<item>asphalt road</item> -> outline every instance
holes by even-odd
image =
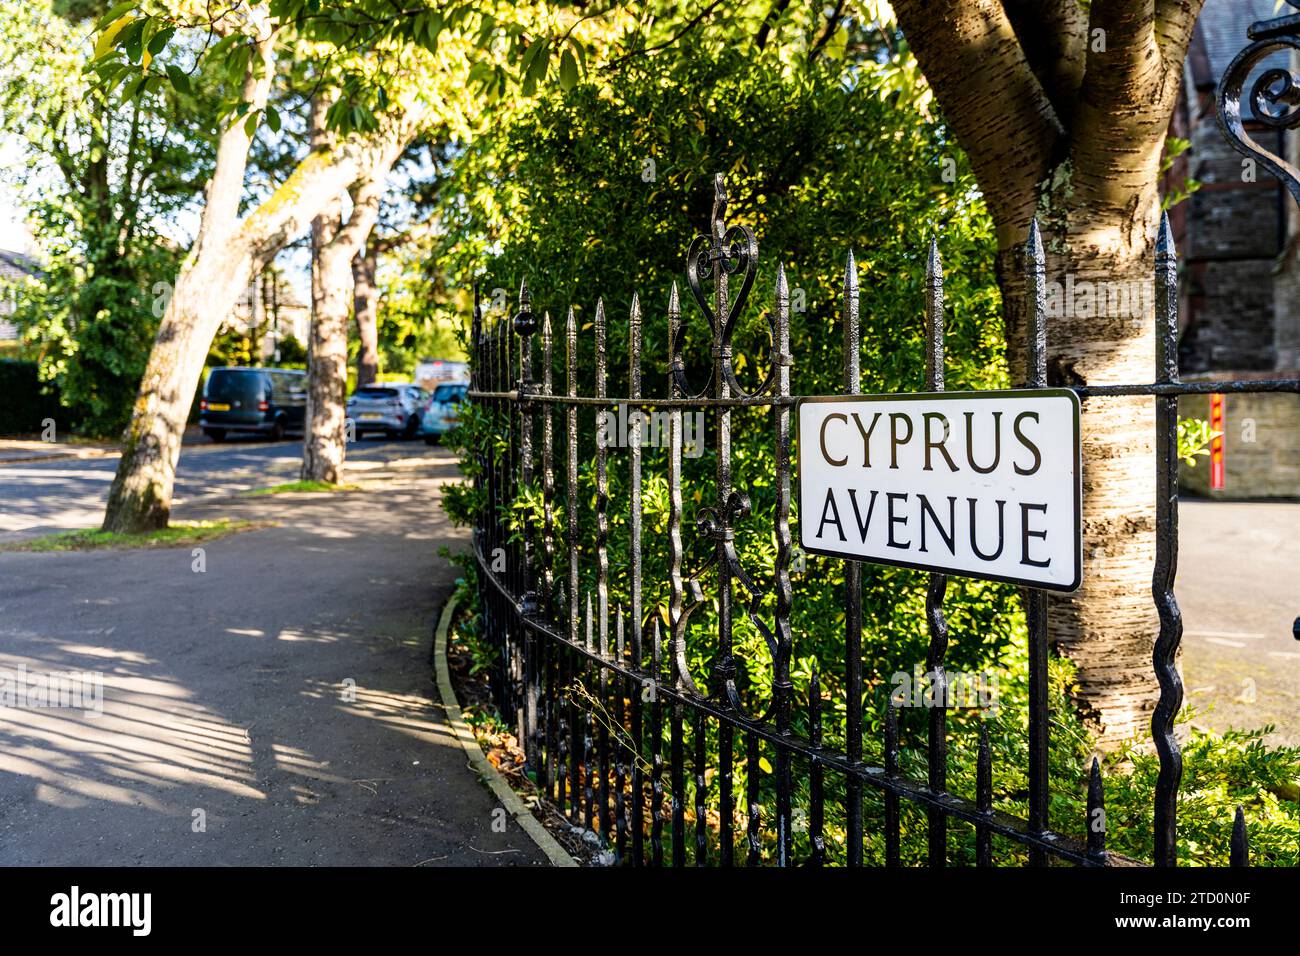
[[[1277,725],[1272,741],[1300,746],[1300,643],[1292,635],[1293,624],[1300,613],[1300,503],[1184,500],[1180,505],[1179,564],[1175,590],[1184,621],[1183,668],[1186,701],[1198,712],[1194,722],[1217,731]]]
[[[180,518],[234,517],[279,522],[205,544],[201,571],[190,548],[48,553],[0,553],[0,672],[44,678],[53,673],[88,674],[78,706],[52,708],[29,696],[23,706],[0,706],[0,863],[11,865],[536,865],[547,860],[478,780],[436,703],[430,661],[432,626],[457,572],[438,549],[465,547],[466,533],[449,525],[437,500],[441,486],[459,472],[449,453],[417,443],[375,445],[352,456],[348,479],[366,478],[364,492],[224,498],[216,494],[294,477],[295,445],[240,446],[184,453]],[[26,507],[24,523],[81,525],[107,487],[112,461],[0,467],[4,493],[40,492]]]
[[[0,465],[0,542],[52,531],[98,526],[117,464],[117,455],[81,460],[26,461]],[[301,461],[301,441],[269,442],[258,439],[231,439],[220,445],[205,440],[183,446],[176,477],[174,500],[176,505],[297,480]],[[421,441],[405,442],[365,439],[349,446],[349,461],[379,463],[400,455],[422,454],[426,448]]]

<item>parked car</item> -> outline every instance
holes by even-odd
[[[301,433],[305,426],[306,394],[306,373],[294,370],[238,367],[214,368],[208,376],[200,406],[199,424],[205,434],[215,442],[223,441],[230,432],[242,432],[266,435],[273,440],[282,440],[288,432]]]
[[[347,418],[354,423],[355,434],[358,439],[366,432],[382,432],[390,437],[413,438],[420,426],[423,410],[430,396],[422,387],[409,383],[376,383],[358,388],[348,400],[346,408]]]
[[[424,411],[419,429],[419,433],[427,445],[436,444],[442,436],[459,425],[459,403],[465,399],[469,387],[466,382],[440,384],[436,387]]]

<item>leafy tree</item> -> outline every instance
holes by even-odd
[[[479,119],[478,101],[500,101],[511,78],[520,80],[524,95],[586,50],[584,35],[603,29],[561,7],[465,3],[409,10],[369,0],[323,5],[313,0],[275,0],[214,6],[189,2],[120,4],[99,20],[95,68],[107,89],[122,85],[129,97],[169,83],[182,89],[199,64],[218,63],[228,74],[231,88],[196,241],[181,268],[144,374],[105,514],[104,529],[129,533],[166,525],[183,424],[212,334],[238,294],[286,242],[300,234],[348,189],[386,167],[435,115],[465,131]],[[275,60],[282,54],[315,60],[322,93],[330,93],[326,130],[281,186],[240,218],[251,139],[263,120],[273,132],[281,125],[279,114],[268,104]],[[335,472],[342,455],[342,350],[338,344],[340,303],[332,279],[315,300],[329,311],[312,350],[328,368],[309,403],[310,437],[303,467],[314,474]],[[338,229],[330,260],[348,262],[360,247],[356,234],[370,231],[349,226]]]
[[[90,25],[108,4],[0,1],[0,55],[9,66],[0,82],[0,128],[20,142],[25,164],[9,174],[24,196],[42,254],[41,274],[21,290],[16,318],[40,360],[43,379],[55,383],[76,427],[93,435],[117,434],[125,422],[181,251],[166,231],[194,199],[212,161],[212,138],[201,118],[210,100],[210,82],[202,75],[184,92],[163,86],[126,101],[94,85],[82,71]]]

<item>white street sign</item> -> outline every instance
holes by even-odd
[[[886,564],[1023,584],[1058,591],[1075,591],[1081,580],[1081,545],[1079,399],[1071,390],[1041,389],[804,398],[798,404],[800,541],[805,551]]]

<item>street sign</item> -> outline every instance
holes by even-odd
[[[798,402],[799,527],[804,551],[872,562],[1009,582],[1055,591],[1074,591],[1081,581],[1081,543],[1079,401],[1075,394],[1065,388],[803,398]]]

